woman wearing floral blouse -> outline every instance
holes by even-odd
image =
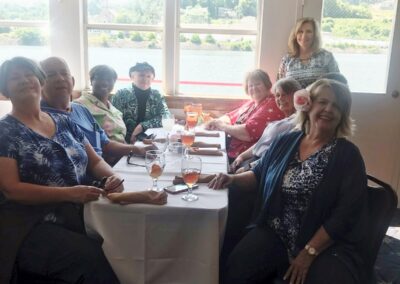
[[[90,70],[90,79],[92,86],[92,93],[82,94],[84,95],[75,101],[87,107],[98,123],[104,130],[109,139],[119,142],[125,143],[126,127],[122,117],[122,113],[116,108],[112,104],[109,100],[110,95],[114,87],[117,77],[116,71],[112,68],[106,65],[97,65]]]
[[[127,143],[134,143],[136,140],[136,136],[150,128],[162,127],[162,115],[165,113],[169,113],[168,107],[163,96],[158,91],[151,88],[151,83],[155,76],[154,68],[146,62],[142,63],[138,63],[129,69],[129,74],[132,81],[132,87],[119,90],[111,99],[114,106],[122,112],[124,121],[127,128],[127,133],[125,139]]]

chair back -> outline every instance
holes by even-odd
[[[369,181],[371,181],[377,185],[373,186],[368,185],[368,227],[367,229],[368,235],[365,239],[364,247],[365,251],[365,262],[367,270],[372,272],[374,267],[378,252],[396,208],[398,199],[396,194],[390,185],[372,176],[367,175]]]

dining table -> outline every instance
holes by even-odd
[[[155,284],[168,283],[197,284],[211,284],[218,283],[219,273],[219,256],[224,235],[228,209],[227,190],[212,190],[204,183],[199,183],[199,188],[193,191],[200,198],[196,201],[188,202],[181,199],[184,193],[174,194],[169,194],[166,205],[134,204],[119,205],[103,197],[96,201],[85,204],[84,211],[85,224],[89,233],[103,241],[102,247],[106,256],[117,276],[122,284],[141,284],[148,283]],[[114,167],[114,171],[124,179],[124,192],[131,192],[147,190],[152,187],[152,180],[145,167],[145,161],[143,157],[131,157],[129,165],[127,161],[127,157],[123,157]],[[210,132],[204,131],[195,137],[195,141],[220,145],[220,155],[216,156],[208,155],[201,155],[202,165],[202,174],[226,173],[228,164],[225,148],[225,133],[216,131]],[[158,180],[158,184],[161,189],[172,184],[173,179],[181,174],[182,153],[168,146],[165,152],[166,164],[163,172]],[[166,130],[160,129],[150,129],[146,133],[152,133],[159,137]],[[213,137],[206,137],[208,132]]]

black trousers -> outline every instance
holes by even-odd
[[[67,229],[59,225],[48,223],[43,223],[38,225],[32,230],[24,241],[19,250],[16,263],[19,283],[49,283],[110,284],[119,283],[117,278],[111,267],[106,259],[99,242],[89,238],[84,234]]]
[[[230,255],[224,270],[222,278],[225,284],[275,283],[274,278],[282,278],[289,266],[289,263],[286,249],[279,237],[268,227],[263,228],[255,227],[238,243]],[[350,284],[357,283],[349,269],[336,255],[334,245],[320,254],[313,262],[308,272],[306,282],[308,284],[322,284],[324,283],[335,284],[339,283],[344,284]]]

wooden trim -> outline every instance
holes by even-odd
[[[167,104],[170,109],[183,109],[185,103],[190,103],[188,102],[197,103],[201,103],[203,106],[203,110],[207,112],[218,113],[225,113],[231,111],[236,108],[243,104],[243,103],[247,101],[246,99],[240,99],[220,98],[200,97],[178,96],[165,96]]]

